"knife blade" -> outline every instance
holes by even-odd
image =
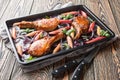
[[[79,80],[78,77],[79,79],[83,68],[85,65],[85,64],[89,64],[94,58],[97,54],[100,48],[100,46],[97,46],[96,48],[89,53],[89,55],[82,60],[73,73],[72,78],[71,76],[71,80]]]

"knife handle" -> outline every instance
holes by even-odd
[[[71,76],[71,80],[79,80],[80,79],[81,71],[82,71],[85,64],[84,60],[83,62],[82,60],[79,65],[77,67],[73,73],[72,78]]]
[[[57,69],[53,70],[52,74],[55,78],[56,77],[60,76],[60,74],[64,74],[66,72],[64,71],[71,70],[73,68],[75,68],[79,63],[75,60],[73,60],[69,62],[62,66]]]

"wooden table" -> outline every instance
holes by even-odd
[[[56,63],[39,70],[33,72],[27,73],[23,73],[18,63],[15,58],[12,54],[12,52],[8,50],[5,46],[4,41],[0,39],[0,42],[2,46],[2,58],[0,58],[0,80],[69,80],[72,74],[73,73],[68,72],[63,76],[59,77],[61,78],[56,78],[52,77],[51,72],[58,67],[64,64],[67,60],[65,59]],[[99,53],[96,57],[88,69],[87,66],[84,70],[83,80],[120,80],[120,40],[117,40],[117,41],[108,46],[101,51]],[[69,1],[69,0],[0,0],[0,27],[2,26],[6,26],[4,22],[8,19],[14,18],[16,17],[25,16],[30,14],[34,14],[43,12],[48,11],[54,7],[57,3],[63,3],[63,4]],[[105,23],[118,35],[120,36],[120,0],[71,0],[74,4],[83,4],[85,5],[92,11]]]

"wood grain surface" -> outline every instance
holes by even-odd
[[[34,14],[41,13],[47,11],[52,10],[55,5],[59,3],[61,3],[63,4],[67,2],[72,1],[75,5],[79,5],[80,4],[85,5],[96,15],[118,35],[120,36],[120,1],[118,0],[0,0],[0,28],[4,28],[5,25],[5,21],[8,19],[24,16]],[[72,71],[69,71],[62,75],[61,76],[60,78],[54,78],[51,74],[52,71],[67,62],[68,62],[68,59],[66,58],[60,61],[46,67],[42,69],[37,70],[32,72],[27,73],[23,73],[22,69],[21,68],[15,58],[13,54],[10,50],[5,47],[4,41],[3,41],[0,36],[0,40],[1,50],[2,52],[0,58],[0,80],[70,80],[72,73]],[[92,65],[88,65],[84,68],[83,77],[80,78],[83,80],[120,80],[120,39],[118,39],[118,40],[108,46],[99,52],[99,53],[91,64]]]

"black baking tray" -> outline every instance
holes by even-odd
[[[33,67],[35,67],[35,65],[39,65],[40,68],[41,63],[44,67],[44,63],[48,63],[46,64],[45,65],[45,66],[53,63],[59,60],[64,58],[64,57],[72,55],[73,56],[79,54],[83,54],[93,49],[97,46],[100,45],[105,44],[109,41],[114,37],[115,37],[115,35],[113,31],[106,25],[96,16],[84,5],[74,5],[76,6],[72,6],[56,10],[42,13],[38,14],[31,15],[23,17],[13,19],[9,20],[6,21],[7,27],[6,25],[6,30],[8,35],[14,51],[15,56],[17,60],[21,65],[22,63],[22,66],[26,67],[31,65],[32,63],[32,65],[35,64]],[[43,18],[43,17],[48,16],[52,16],[57,15],[62,13],[71,11],[75,11],[76,10],[82,10],[87,13],[87,15],[95,21],[97,25],[101,26],[104,30],[107,30],[110,34],[111,36],[108,38],[103,39],[94,43],[83,45],[85,46],[79,46],[75,48],[63,51],[61,51],[55,54],[50,54],[39,57],[38,58],[33,60],[29,62],[23,62],[20,58],[16,50],[16,48],[11,36],[10,31],[11,26],[12,28],[13,23],[23,21],[23,20],[26,21],[32,21]],[[79,52],[80,53],[75,53],[75,51]]]

